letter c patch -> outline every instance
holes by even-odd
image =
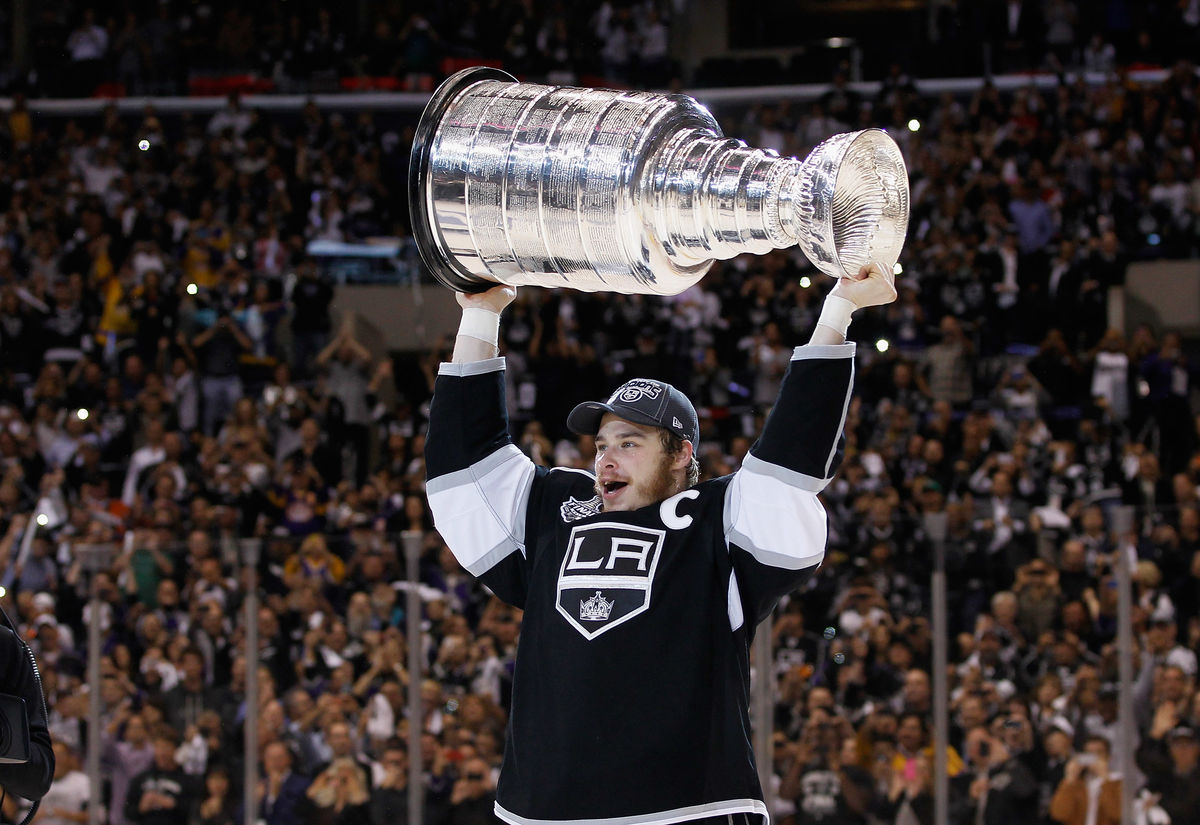
[[[699,497],[699,492],[694,489],[689,489],[663,501],[660,506],[660,518],[667,528],[673,530],[680,530],[692,525],[693,519],[691,515],[679,516],[676,511],[678,504],[684,499],[694,499]]]

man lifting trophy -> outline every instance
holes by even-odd
[[[426,444],[427,492],[437,528],[461,564],[501,599],[523,611],[505,752],[496,794],[496,814],[513,825],[594,822],[629,825],[768,821],[749,736],[749,649],[756,625],[821,565],[826,543],[826,514],[818,497],[840,464],[843,424],[853,382],[855,345],[844,339],[854,311],[895,300],[893,273],[908,223],[908,181],[897,145],[879,129],[835,135],[800,162],[725,140],[710,113],[686,96],[528,85],[492,69],[474,69],[454,75],[435,92],[418,127],[411,166],[410,199],[414,234],[426,263],[464,309],[451,360],[439,368]],[[568,429],[595,439],[594,472],[537,466],[511,441],[504,397],[504,359],[498,356],[499,316],[521,285],[671,295],[697,282],[715,260],[797,245],[834,283],[807,345],[796,347],[763,431],[734,474],[701,480],[698,466],[699,418],[686,394],[653,376],[631,378],[602,400],[580,403],[567,418]]]

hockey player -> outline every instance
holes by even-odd
[[[451,362],[441,365],[433,397],[426,451],[429,499],[437,528],[461,564],[506,602],[525,610],[514,675],[511,717],[497,792],[496,814],[513,825],[610,821],[624,825],[663,825],[681,822],[765,822],[768,816],[756,772],[749,725],[749,649],[754,629],[783,595],[799,586],[823,561],[827,519],[817,496],[835,473],[840,457],[839,444],[852,386],[855,345],[844,340],[852,311],[896,299],[891,270],[874,264],[832,288],[808,346],[797,347],[764,430],[736,473],[697,484],[698,418],[691,402],[672,386],[651,379],[628,380],[606,401],[580,404],[568,417],[568,428],[596,436],[595,472],[537,467],[511,441],[505,409],[503,359],[497,356],[499,314],[516,295],[503,285],[478,295],[458,295],[463,314]]]

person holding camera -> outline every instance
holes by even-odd
[[[407,747],[404,739],[393,737],[384,744],[380,760],[383,775],[377,782],[370,804],[370,825],[408,825],[409,763]]]
[[[1072,757],[1066,764],[1063,779],[1051,799],[1049,813],[1052,820],[1063,825],[1120,825],[1122,820],[1121,797],[1121,778],[1110,773],[1111,744],[1104,736],[1089,736],[1085,744],[1083,752]]]
[[[485,761],[476,757],[463,760],[461,773],[452,790],[447,825],[488,825],[496,821],[493,812],[495,800],[495,792],[491,777],[491,769]]]
[[[991,735],[985,726],[968,732],[966,740],[967,755],[974,772],[963,775],[959,787],[966,783],[965,809],[953,821],[969,821],[981,825],[1009,825],[1023,820],[1036,811],[1039,790],[1035,778],[1023,762],[1012,753],[1001,738]]]
[[[242,353],[253,349],[253,344],[227,306],[218,307],[217,317],[214,323],[194,337],[190,344],[190,350],[195,353],[194,359],[201,365],[201,392],[203,399],[203,424],[205,435],[216,435],[222,423],[232,411],[237,400],[243,396],[238,360]]]
[[[364,773],[353,758],[347,755],[335,757],[314,779],[305,792],[307,798],[306,815],[302,821],[308,825],[359,825],[369,821],[371,790]]]
[[[26,757],[20,762],[0,763],[0,787],[4,791],[31,801],[38,801],[48,792],[54,777],[56,760],[52,748],[48,725],[46,707],[32,652],[9,628],[0,626],[0,694],[7,694],[0,708],[9,729],[23,728],[28,719],[28,741],[10,743],[9,750],[16,746],[21,753],[0,753],[11,758]],[[12,697],[22,700],[24,707],[16,701]]]
[[[812,713],[799,742],[791,750],[792,761],[780,787],[780,796],[794,800],[796,825],[862,825],[874,803],[873,777],[855,763],[857,742],[852,727],[845,718],[831,716],[821,708]]]

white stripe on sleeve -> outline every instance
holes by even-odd
[[[430,480],[427,485],[428,498],[436,527],[462,566],[477,577],[516,550],[524,551],[524,528],[530,490],[535,472],[534,464],[514,445],[509,444],[468,468]]]
[[[758,460],[744,463],[726,489],[724,524],[727,541],[744,549],[761,564],[791,570],[800,570],[819,564],[823,559],[827,537],[827,515],[808,478]]]

